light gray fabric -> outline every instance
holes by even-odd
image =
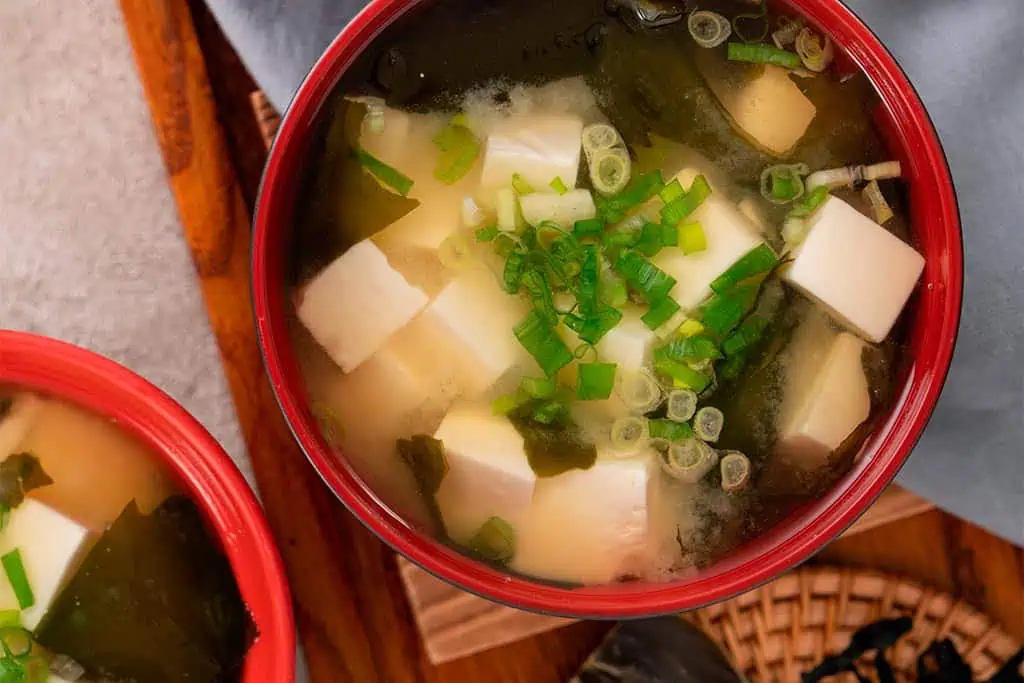
[[[980,524],[1020,544],[1024,544],[1024,459],[1020,455],[1024,439],[1024,351],[1020,339],[1024,324],[1022,305],[1024,246],[1021,217],[1024,212],[1024,56],[1018,36],[1024,35],[1024,3],[1019,0],[848,0],[848,4],[875,30],[904,66],[928,107],[945,145],[959,194],[966,242],[967,288],[959,346],[945,394],[927,432],[901,476],[902,483],[954,513]],[[351,0],[208,0],[224,29],[255,76],[279,108],[284,108],[315,58],[364,3]]]
[[[0,159],[0,326],[48,335],[88,347],[132,368],[168,392],[205,425],[230,454],[252,486],[253,475],[196,278],[116,0],[3,0],[0,4]]]

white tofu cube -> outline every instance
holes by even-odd
[[[8,523],[0,537],[0,556],[19,549],[29,583],[35,598],[35,605],[21,612],[22,625],[29,630],[36,628],[58,595],[64,584],[73,574],[89,546],[90,532],[84,527],[43,504],[29,498],[11,512]],[[5,574],[0,579],[0,609],[18,610],[20,605]]]
[[[793,262],[782,272],[785,280],[824,306],[840,322],[863,337],[876,343],[885,339],[912,292],[923,270],[925,260],[914,249],[842,200],[831,196],[809,219],[808,236],[797,250]]]
[[[655,453],[649,449],[633,457],[620,458],[600,449],[596,463],[589,470],[572,470],[556,477],[541,479],[537,484],[527,524],[518,528],[516,553],[511,566],[518,571],[544,578],[589,584],[610,582],[625,574],[639,574],[648,543],[648,489],[656,474]]]
[[[512,329],[525,318],[529,309],[524,301],[503,291],[492,273],[484,268],[467,270],[451,281],[428,307],[426,315],[448,335],[449,341],[436,351],[438,356],[446,355],[461,359],[463,367],[460,380],[463,389],[471,395],[485,390],[513,366],[536,367],[531,358],[515,337]]]
[[[457,542],[466,544],[491,516],[500,517],[517,530],[522,528],[529,510],[537,479],[527,460],[522,437],[506,417],[493,415],[489,404],[457,404],[447,414],[434,436],[444,443],[449,468],[436,495],[436,501],[449,536]]]
[[[451,192],[446,201],[432,201],[424,202],[408,213],[370,238],[387,254],[389,250],[413,247],[432,250],[437,250],[445,239],[460,228],[461,216],[460,200]]]
[[[825,465],[828,458],[858,426],[868,418],[871,406],[869,389],[862,362],[864,342],[855,336],[846,332],[831,335],[831,339],[825,346],[811,349],[807,342],[790,354],[789,382],[784,400],[783,421],[780,425],[776,452],[787,464],[806,470],[811,470]],[[799,349],[808,353],[798,353]],[[820,336],[815,341],[820,343]]]
[[[535,190],[540,192],[551,191],[550,184],[557,176],[569,188],[575,187],[580,162],[583,121],[578,117],[566,115],[515,115],[495,126],[486,141],[480,186],[487,190],[511,185],[513,174],[517,174]]]
[[[529,224],[536,226],[545,221],[551,221],[564,228],[571,228],[576,221],[596,217],[596,207],[590,192],[584,189],[576,189],[561,195],[549,193],[536,192],[521,196],[519,200],[520,209],[524,220]]]
[[[389,263],[383,252],[372,241],[364,240],[349,249],[309,282],[300,293],[297,313],[300,320],[336,363],[346,372],[351,372],[383,346],[392,335],[411,320],[429,301],[423,292],[409,284]]]
[[[596,345],[597,354],[602,361],[616,363],[621,370],[638,371],[651,363],[656,337],[655,332],[648,328],[641,319],[642,312],[635,307],[630,306],[623,311],[623,317],[619,324],[606,333]]]
[[[36,396],[29,394],[19,394],[12,403],[6,416],[0,419],[0,461],[4,460],[10,455],[17,451],[33,427],[38,422],[37,418],[44,404],[43,400]]]
[[[751,222],[724,198],[713,193],[685,221],[699,222],[703,229],[707,245],[705,250],[687,255],[679,248],[664,248],[651,260],[654,264],[676,279],[677,283],[670,294],[685,311],[693,311],[711,293],[710,286],[713,281],[749,251],[763,243],[758,230]],[[676,176],[684,188],[688,189],[697,173],[692,170],[685,170]]]
[[[734,74],[718,73],[712,74],[707,80],[712,91],[736,126],[756,143],[776,156],[784,156],[796,145],[806,132],[816,113],[816,107],[802,92],[786,70],[780,67],[768,65],[758,77],[741,85],[737,85]]]

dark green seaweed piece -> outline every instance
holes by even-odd
[[[419,434],[406,439],[397,439],[396,446],[400,457],[412,473],[420,493],[426,501],[428,511],[438,528],[444,530],[443,518],[437,505],[435,495],[449,469],[443,442],[428,435]]]
[[[720,649],[699,629],[676,616],[666,616],[655,618],[624,622],[612,630],[595,652],[589,657],[571,683],[739,683],[743,680],[733,669]]]
[[[35,489],[51,485],[53,482],[43,469],[38,458],[29,453],[22,452],[13,454],[0,463],[0,511],[9,511],[22,503],[26,494]]]
[[[533,419],[535,402],[530,402],[509,414],[509,418],[524,440],[526,454],[531,468],[538,477],[554,477],[573,469],[589,469],[596,460],[596,446],[586,441],[577,425],[565,416],[549,424],[543,424]]]
[[[255,634],[228,561],[207,532],[200,511],[190,499],[180,495],[169,498],[150,515],[141,515],[135,502],[129,504],[91,550],[34,635],[39,643],[49,650],[69,656],[85,668],[88,677],[156,683],[210,683],[237,680],[244,656]]]

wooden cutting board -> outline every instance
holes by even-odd
[[[520,611],[499,605],[465,592],[439,580],[403,558],[399,558],[400,571],[428,656],[436,663],[458,658],[485,649],[528,637],[572,622],[568,620]],[[930,503],[894,484],[846,534],[853,535],[931,509]],[[279,115],[263,94],[257,91],[250,95],[254,112],[268,150],[280,123]]]

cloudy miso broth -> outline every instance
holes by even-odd
[[[66,402],[0,385],[0,577],[0,638],[4,646],[0,666],[14,680],[147,682],[165,680],[225,682],[239,679],[241,663],[253,634],[231,570],[194,502],[179,492],[173,479],[147,448],[115,424]]]
[[[902,170],[890,160],[871,117],[878,100],[865,77],[845,64],[829,41],[797,19],[760,14],[757,3],[525,2],[470,3],[459,0],[425,3],[381,34],[350,69],[323,114],[296,211],[289,261],[295,308],[291,328],[314,411],[328,439],[381,499],[407,519],[471,554],[543,580],[600,583],[636,577],[662,579],[693,571],[774,522],[796,502],[819,494],[847,471],[900,376],[901,314],[924,264],[908,240]]]

